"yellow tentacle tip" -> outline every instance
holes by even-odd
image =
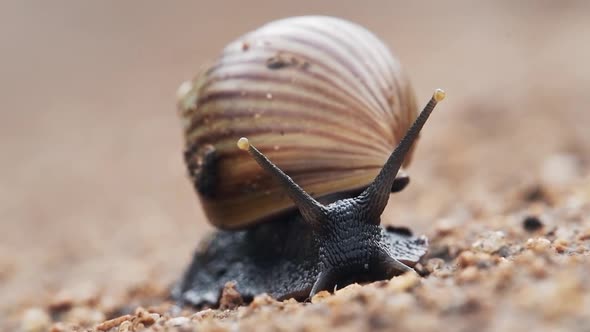
[[[446,94],[442,89],[436,89],[433,95],[433,97],[435,100],[435,101],[439,102],[443,100],[445,98]]]
[[[237,145],[239,149],[244,150],[248,150],[250,146],[249,140],[247,138],[243,137],[237,141]]]

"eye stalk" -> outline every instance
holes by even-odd
[[[429,101],[388,159],[378,175],[365,191],[355,198],[358,208],[358,212],[366,223],[378,224],[381,216],[386,206],[396,176],[406,156],[419,134],[422,128],[438,102],[442,101],[446,95],[442,89],[436,89]],[[237,141],[237,146],[242,150],[248,151],[251,155],[263,169],[281,183],[283,187],[299,209],[306,222],[315,227],[319,227],[322,223],[328,219],[328,209],[308,194],[287,175],[251,144],[247,138],[243,137]]]
[[[398,145],[392,153],[378,175],[368,188],[355,199],[360,207],[360,213],[364,215],[363,219],[370,223],[379,224],[380,217],[386,207],[394,180],[402,165],[407,154],[410,150],[425,123],[439,101],[442,101],[446,95],[444,91],[440,89],[436,89],[429,101]]]
[[[238,140],[237,147],[248,152],[265,171],[279,181],[290,197],[299,209],[305,221],[313,227],[318,228],[327,220],[327,212],[326,208],[307,193],[287,175],[275,165],[265,156],[260,151],[250,144],[248,139],[243,137]]]

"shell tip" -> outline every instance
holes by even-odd
[[[249,140],[247,138],[243,137],[237,141],[237,145],[239,149],[244,150],[248,150],[250,146]]]
[[[436,89],[433,95],[433,99],[434,98],[436,102],[440,102],[441,101],[446,97],[446,93],[441,89]]]

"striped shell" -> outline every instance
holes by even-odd
[[[417,116],[414,94],[398,62],[383,43],[363,27],[337,18],[311,16],[290,18],[272,22],[239,38],[227,46],[214,64],[191,81],[179,87],[179,108],[184,127],[186,143],[185,160],[205,211],[211,223],[223,229],[244,228],[294,209],[294,205],[281,187],[262,170],[248,154],[238,150],[235,142],[242,136],[247,137],[272,161],[310,194],[325,202],[362,190],[374,179],[391,152]]]

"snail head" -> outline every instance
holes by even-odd
[[[404,263],[402,259],[391,254],[390,242],[383,238],[389,236],[385,230],[379,226],[381,216],[387,204],[394,182],[407,154],[418,136],[420,131],[438,102],[444,99],[445,95],[444,91],[437,89],[434,94],[390,156],[373,182],[357,197],[342,199],[324,206],[305,191],[249,142],[247,138],[240,138],[237,143],[239,148],[248,152],[266,172],[279,182],[298,208],[304,221],[313,229],[319,245],[320,263],[318,276],[311,290],[310,297],[322,290],[328,290],[345,282],[347,276],[363,272],[374,280],[388,278],[414,269]]]

